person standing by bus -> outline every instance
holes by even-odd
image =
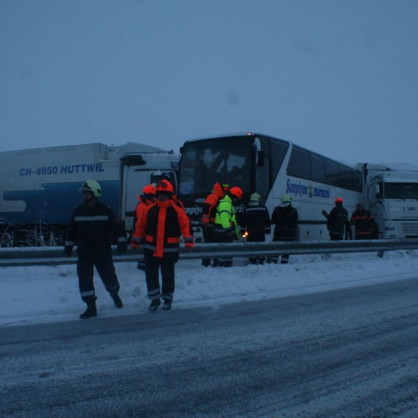
[[[286,242],[298,240],[298,231],[299,233],[298,225],[299,215],[297,210],[292,206],[291,202],[292,198],[287,194],[283,194],[280,199],[281,203],[274,209],[272,214],[271,223],[275,225],[273,237],[273,242]],[[281,264],[287,264],[289,261],[289,254],[281,254]],[[278,256],[270,258],[273,263],[278,263]]]
[[[360,202],[356,206],[356,210],[353,212],[351,217],[350,222],[355,228],[355,239],[360,240],[371,239],[372,234],[374,229],[374,219],[370,211],[366,210]]]
[[[131,248],[139,248],[142,244],[146,265],[146,280],[148,297],[151,301],[149,311],[155,311],[161,304],[160,298],[164,300],[163,310],[170,310],[172,304],[175,287],[175,265],[179,258],[179,251],[180,235],[184,238],[185,246],[190,248],[194,247],[193,238],[190,234],[190,226],[189,219],[185,211],[176,205],[172,198],[174,191],[172,184],[166,180],[161,180],[156,187],[156,199],[155,204],[149,206],[143,216],[139,218],[135,226],[135,231],[131,241]],[[161,270],[162,282],[162,289],[159,282],[159,270]]]
[[[261,197],[259,193],[252,193],[249,203],[245,207],[240,222],[240,226],[245,229],[247,236],[247,242],[265,242],[265,237],[266,233],[270,233],[270,218],[268,210],[266,206],[260,203]],[[265,260],[265,257],[257,257],[259,258],[250,257],[249,260],[250,264],[264,264]]]
[[[327,221],[327,227],[329,231],[329,235],[331,240],[343,240],[345,236],[347,240],[351,234],[350,224],[348,218],[348,214],[347,210],[343,206],[343,200],[341,197],[337,197],[335,201],[335,205],[329,214],[323,209],[322,214],[326,217]]]
[[[114,213],[111,208],[98,200],[101,195],[101,188],[99,183],[94,180],[86,180],[80,189],[83,195],[84,203],[73,210],[65,242],[65,254],[70,258],[74,245],[77,245],[77,252],[78,256],[77,267],[80,294],[82,299],[87,305],[86,311],[80,315],[80,319],[87,319],[97,315],[96,298],[93,278],[94,266],[113,300],[116,308],[122,308],[123,304],[118,294],[120,287],[113,262],[111,245],[113,238],[117,238],[117,247],[118,253],[126,252],[127,248],[126,236],[121,224],[116,221]]]
[[[235,186],[230,188],[228,192],[226,192],[225,197],[219,201],[216,211],[215,222],[214,220],[213,242],[232,242],[240,239],[240,232],[237,224],[235,207],[241,200],[243,196],[243,190],[239,187]],[[228,267],[232,266],[233,257],[226,257],[214,260],[213,266]]]
[[[206,198],[203,206],[202,217],[201,219],[203,228],[203,238],[205,243],[209,243],[213,242],[213,237],[214,225],[216,213],[216,209],[219,201],[225,197],[225,193],[226,189],[218,182],[216,182],[213,187],[212,192]],[[211,258],[203,258],[202,261],[202,265],[206,267],[211,265]]]
[[[152,183],[144,187],[140,196],[138,196],[138,201],[137,205],[135,209],[135,215],[132,234],[133,235],[137,221],[137,220],[143,216],[146,211],[148,206],[154,204],[155,200],[155,187]],[[137,268],[141,270],[145,270],[145,258],[138,259]]]

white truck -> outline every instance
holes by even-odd
[[[379,229],[379,238],[391,239],[406,238],[418,238],[418,167],[408,164],[387,164],[359,163],[355,166],[362,171],[364,181],[365,205],[368,210],[370,210],[376,221]]]
[[[130,231],[133,226],[134,213],[138,196],[145,185],[157,181],[163,176],[170,179],[176,187],[179,155],[171,151],[167,151],[148,145],[129,142],[120,146],[110,146],[100,143],[52,147],[0,152],[0,235],[3,245],[41,245],[45,242],[53,244],[60,244],[74,208],[82,202],[82,197],[79,191],[82,182],[88,179],[94,179],[100,183],[102,188],[102,200],[112,208],[119,219],[124,222],[126,231]]]

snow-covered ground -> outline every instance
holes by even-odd
[[[418,251],[394,251],[385,253],[383,258],[377,257],[375,253],[357,254],[334,254],[330,256],[292,256],[288,265],[248,265],[247,260],[242,258],[236,258],[232,268],[222,268],[202,267],[199,260],[180,261],[176,266],[176,289],[174,297],[173,309],[201,306],[210,306],[215,309],[223,304],[267,298],[302,294],[405,279],[415,277],[418,273]],[[54,267],[20,267],[0,268],[0,326],[5,326],[76,320],[85,307],[79,296],[75,265],[63,265]],[[133,315],[147,312],[149,303],[146,297],[145,274],[132,263],[115,263],[121,287],[120,295],[124,303],[123,309],[116,309],[98,276],[95,278],[98,312],[101,317],[110,317],[120,315]],[[165,311],[159,314],[170,314]]]

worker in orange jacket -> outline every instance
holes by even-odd
[[[175,264],[179,258],[179,250],[180,236],[183,236],[186,247],[190,248],[194,247],[193,238],[190,233],[190,223],[187,214],[175,204],[172,198],[174,192],[172,184],[166,180],[161,180],[156,187],[156,199],[155,204],[148,206],[143,216],[137,220],[134,234],[131,241],[131,248],[138,248],[142,245],[146,267],[146,278],[148,297],[151,301],[149,311],[155,311],[160,305],[160,298],[164,300],[163,309],[170,311],[175,287]],[[159,282],[159,272],[161,268],[162,289]]]
[[[148,206],[154,204],[155,200],[155,195],[156,193],[154,184],[149,184],[144,187],[140,196],[138,196],[138,201],[137,205],[135,209],[135,216],[133,224],[134,230],[137,220],[143,216],[146,211]],[[141,270],[145,270],[145,261],[142,257],[141,259],[139,259],[137,264],[137,268]],[[135,233],[133,229],[132,234]]]

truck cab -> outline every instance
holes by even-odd
[[[362,168],[365,184],[365,199],[367,208],[372,212],[379,229],[379,238],[389,239],[410,238],[418,238],[418,167],[408,164],[395,164],[389,165],[365,163]]]

